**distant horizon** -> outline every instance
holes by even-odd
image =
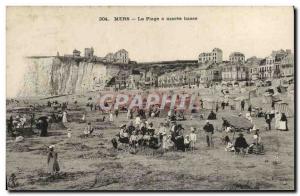
[[[125,48],[121,48],[124,49],[129,52],[129,57],[130,61],[135,61],[139,63],[150,63],[154,62],[177,61],[198,61],[198,55],[196,59],[164,59],[148,61],[138,61],[130,57],[130,51],[129,51]],[[290,50],[293,55],[295,51],[289,48],[281,48],[279,49],[275,49],[271,50],[269,54],[267,56],[263,56],[263,57],[255,55],[251,55],[247,56],[247,55],[243,53],[245,56],[245,61],[250,58],[253,57],[262,58],[262,59],[266,58],[271,55],[272,52],[274,51],[285,50],[283,51]],[[27,58],[34,58],[51,57],[55,57],[58,55],[31,55],[29,56],[24,57]],[[73,53],[67,53],[61,54],[58,50],[59,54],[59,57],[64,57],[64,55],[70,55]],[[104,56],[100,56],[96,55],[95,50],[94,48],[94,56],[97,57],[104,58],[106,54]],[[224,59],[224,54],[222,57],[222,61],[229,61],[229,55],[227,59]],[[79,48],[73,48],[81,52],[84,51],[85,48],[82,49],[84,50],[77,49]],[[232,51],[230,54],[234,52],[240,52],[238,51]],[[109,53],[113,53],[113,50],[112,52],[108,52],[107,54]],[[218,49],[221,49],[223,53],[224,51],[220,48]],[[79,56],[82,57],[84,57],[84,55]],[[208,51],[202,51],[205,52],[210,52]],[[202,53],[201,51],[199,54]]]

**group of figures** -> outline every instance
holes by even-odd
[[[126,111],[128,123],[119,126],[119,131],[111,141],[114,149],[130,149],[130,153],[135,154],[140,151],[147,149],[162,150],[162,152],[175,151],[180,151],[185,152],[189,151],[194,152],[197,148],[197,137],[202,130],[205,135],[205,141],[208,147],[214,147],[213,137],[215,130],[214,126],[212,122],[217,120],[218,106],[215,111],[211,110],[206,119],[207,119],[202,129],[191,126],[189,131],[185,131],[185,129],[179,121],[182,120],[187,120],[182,111],[173,110],[169,110],[166,119],[155,128],[153,122],[157,121],[153,118],[159,117],[161,111],[152,106],[147,115],[145,110],[136,108],[135,110],[116,109],[104,115],[103,121],[106,120],[105,115],[109,115],[107,119],[112,123],[119,117],[119,111]],[[26,123],[30,122],[30,126],[36,125],[36,128],[40,130],[40,136],[44,137],[48,136],[48,123],[59,122],[68,125],[68,103],[59,104],[57,101],[52,103],[48,102],[47,106],[56,108],[54,110],[61,113],[52,113],[52,115],[40,117],[36,120],[33,112],[28,121],[25,115],[21,116],[19,115],[14,118],[11,116],[8,121],[8,130],[12,132],[13,128],[18,128],[23,127]],[[226,135],[221,139],[225,147],[225,151],[230,152],[246,154],[247,153],[264,154],[264,146],[260,135],[260,131],[255,126],[250,130],[253,134],[253,141],[248,143],[243,135],[240,131],[237,138],[230,139],[228,132],[232,132],[233,127],[223,119],[223,129]],[[275,128],[281,130],[288,130],[287,125],[287,118],[285,114],[274,111],[269,112],[265,112],[261,109],[258,113],[254,114],[250,104],[245,117],[253,124],[252,116],[258,117],[264,117],[267,125],[268,130],[271,130],[271,124],[273,119],[275,119]],[[54,145],[50,145],[48,151],[49,151],[47,160],[49,171],[52,176],[58,173],[60,169],[58,162],[58,156]],[[83,137],[92,137],[95,129],[89,121],[83,130]],[[79,123],[86,122],[86,112],[84,112]],[[67,128],[67,138],[72,138],[72,132],[70,128]],[[241,112],[243,112],[245,103],[241,101]],[[222,111],[226,109],[226,104],[221,104]],[[204,120],[204,115],[200,113],[199,120]],[[196,113],[191,111],[191,114]]]
[[[196,141],[197,140],[196,129],[192,127],[189,135],[184,136],[183,132],[184,128],[181,124],[176,123],[176,121],[172,121],[170,125],[167,123],[160,123],[159,128],[155,129],[152,122],[149,122],[145,120],[137,120],[134,124],[132,120],[128,125],[124,124],[120,126],[120,131],[112,141],[114,148],[118,148],[120,144],[130,147],[135,152],[138,147],[143,149],[147,147],[153,149],[162,149],[164,152],[170,150],[176,150],[183,151],[194,150]]]

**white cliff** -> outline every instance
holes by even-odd
[[[33,57],[27,59],[28,67],[27,73],[25,75],[24,80],[24,84],[22,89],[20,89],[19,96],[25,97],[32,96],[45,96],[67,94],[83,94],[84,92],[91,91],[99,90],[103,89],[108,81],[113,77],[111,74],[115,74],[117,72],[112,72],[107,70],[107,66],[102,63],[96,62],[89,62],[81,60],[71,58],[55,57]]]

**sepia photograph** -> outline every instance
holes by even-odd
[[[110,6],[6,6],[6,13],[6,156],[6,190],[11,191],[222,191],[296,191],[295,76],[295,8],[291,6]]]

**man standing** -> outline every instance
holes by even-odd
[[[245,101],[243,99],[241,102],[241,111],[244,111],[245,103]]]
[[[271,122],[272,120],[270,116],[269,111],[265,116],[265,120],[268,126],[268,130],[271,130]]]
[[[40,125],[40,129],[41,131],[40,136],[42,137],[46,137],[47,135],[48,122],[47,121],[44,117],[43,119],[42,119],[39,121]]]
[[[225,102],[223,100],[221,103],[222,110],[226,109],[225,108]]]
[[[209,147],[213,146],[212,136],[214,133],[214,128],[212,124],[211,125],[207,119],[205,126],[203,128],[206,134],[206,136],[207,146]]]
[[[250,113],[250,116],[252,111],[252,107],[251,104],[248,108],[248,112]]]

